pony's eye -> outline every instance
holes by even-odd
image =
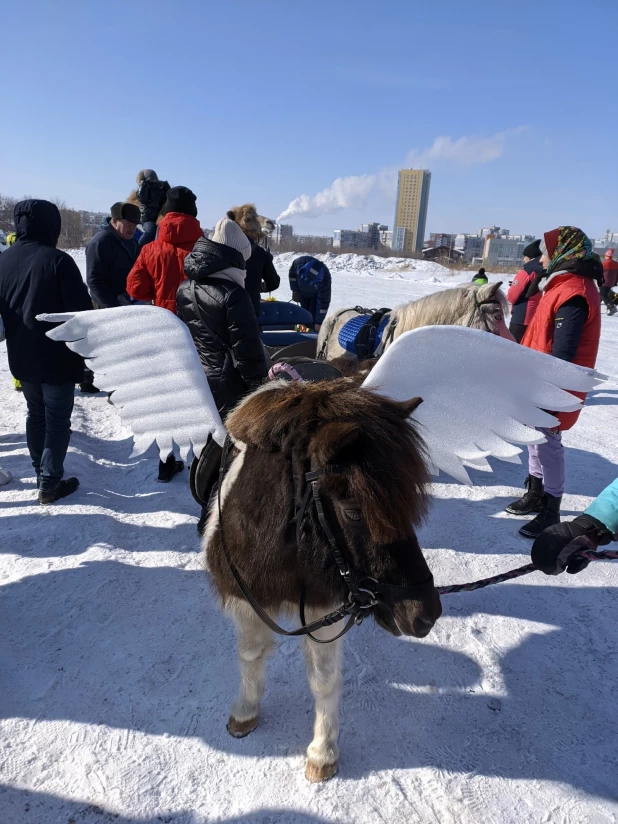
[[[359,509],[344,509],[344,514],[347,519],[353,522],[361,522],[361,513]]]

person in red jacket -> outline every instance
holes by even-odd
[[[600,296],[597,285],[601,280],[603,271],[599,257],[593,252],[591,241],[580,229],[564,226],[545,234],[540,246],[543,272],[535,278],[527,293],[532,296],[540,289],[542,293],[536,312],[521,341],[522,345],[586,367],[595,367],[601,328]],[[547,440],[543,443],[529,447],[529,472],[524,497],[505,508],[508,513],[520,515],[536,512],[540,513],[520,530],[520,534],[534,539],[546,528],[560,522],[560,507],[565,478],[565,460],[561,433],[573,426],[579,415],[578,411],[554,413],[560,422],[557,427],[539,429]],[[584,400],[585,393],[573,393]]]
[[[185,257],[192,251],[198,239],[204,235],[197,218],[196,196],[188,187],[179,186],[170,188],[160,214],[164,215],[160,222],[156,239],[143,246],[137,259],[127,278],[126,289],[130,297],[140,301],[147,301],[176,313],[176,295],[179,285],[185,278],[183,265]],[[169,482],[176,473],[182,471],[184,465],[171,452],[166,461],[159,461],[158,481]]]
[[[528,298],[527,292],[535,277],[542,272],[540,244],[541,240],[536,240],[525,248],[523,253],[524,265],[523,269],[519,271],[513,280],[507,293],[507,299],[511,306],[511,322],[508,329],[519,344],[535,313],[541,297],[540,291]]]
[[[605,258],[603,262],[603,284],[600,288],[601,297],[607,308],[607,315],[614,315],[618,310],[615,302],[617,299],[614,292],[612,292],[612,288],[616,286],[618,281],[618,261],[615,261],[613,257],[615,249],[608,249],[605,253]]]
[[[136,262],[128,275],[126,289],[131,298],[142,301],[151,301],[156,305],[176,313],[176,293],[180,284],[185,278],[183,266],[185,257],[192,251],[198,239],[204,235],[197,217],[196,196],[190,189],[180,186],[169,189],[162,211],[163,217],[159,224],[157,238],[143,247]]]

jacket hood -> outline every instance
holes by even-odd
[[[61,230],[61,217],[58,207],[49,201],[32,199],[19,202],[14,208],[14,221],[17,238],[35,241],[45,245],[56,247]]]
[[[524,264],[523,269],[529,274],[541,274],[543,271],[543,267],[538,256]]]
[[[215,242],[204,237],[200,237],[192,250],[186,257],[184,261],[184,270],[187,278],[202,282],[212,275],[229,268],[234,268],[245,270],[246,266],[243,255],[231,247]]]
[[[159,224],[158,231],[158,239],[173,245],[195,244],[203,235],[199,221],[194,217],[189,215],[177,212],[168,212]]]

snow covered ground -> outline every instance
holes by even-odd
[[[58,824],[244,822],[254,824],[381,822],[415,824],[607,824],[618,821],[618,641],[615,616],[618,593],[618,564],[593,564],[580,575],[549,578],[539,573],[481,591],[443,597],[444,614],[427,640],[395,639],[368,622],[346,637],[340,775],[325,785],[308,785],[303,776],[304,751],[311,737],[313,707],[296,640],[280,641],[270,663],[261,724],[246,740],[234,740],[224,728],[237,683],[234,632],[219,611],[200,564],[196,509],[183,475],[166,487],[156,483],[156,455],[130,460],[130,441],[104,396],[77,396],[67,471],[80,477],[81,489],[61,506],[39,508],[25,442],[24,399],[12,389],[4,344],[0,345],[0,463],[14,474],[13,484],[0,488],[0,569],[2,624],[0,639],[0,823]],[[474,472],[475,486],[468,489],[443,477],[434,486],[435,504],[420,539],[438,584],[471,580],[528,562],[529,543],[516,534],[521,521],[502,512],[521,487],[524,469],[495,461],[495,475]],[[618,474],[617,383],[615,378],[592,394],[577,426],[567,434],[567,484],[562,513],[575,515]],[[379,258],[382,268],[353,259],[333,266],[333,305],[393,305],[469,279],[470,273],[454,275],[433,263],[407,270]],[[618,375],[618,318],[604,317],[599,370]],[[290,261],[283,255],[276,263],[285,277]]]

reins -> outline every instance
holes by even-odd
[[[490,304],[494,304],[500,306],[500,301],[495,298],[488,299],[483,301],[478,301],[476,288],[473,293],[474,301],[474,307],[471,313],[466,327],[471,328],[475,315],[478,312],[482,319],[485,326],[486,331],[493,334],[497,334],[490,328],[485,315],[481,310],[481,306]]]

